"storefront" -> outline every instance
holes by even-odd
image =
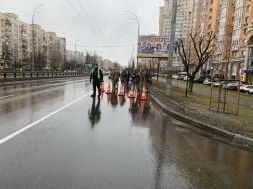
[[[248,70],[244,70],[244,73],[246,76],[245,80],[246,84],[251,85],[253,84],[253,69],[246,69]]]

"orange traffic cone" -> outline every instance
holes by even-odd
[[[118,96],[124,96],[122,84],[121,85],[120,90],[118,94]]]
[[[110,82],[109,82],[107,91],[104,93],[108,94],[112,94],[110,84]]]
[[[144,88],[142,90],[142,96],[141,94],[140,100],[147,100],[145,93]]]
[[[105,92],[104,87],[104,82],[101,82],[100,85],[100,90],[101,92]]]
[[[128,98],[135,98],[134,93],[133,84],[130,90],[130,92]]]

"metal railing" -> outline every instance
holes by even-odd
[[[89,73],[77,72],[53,72],[37,71],[31,72],[33,71],[0,71],[0,79],[3,80],[8,79],[12,79],[27,78],[25,79],[32,78],[30,79],[38,78],[63,77],[78,77],[85,76],[89,75]]]

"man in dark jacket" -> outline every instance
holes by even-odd
[[[98,98],[99,98],[101,94],[100,87],[100,82],[103,81],[103,74],[102,70],[98,68],[98,64],[95,64],[95,65],[91,72],[90,79],[90,83],[93,78],[93,95],[92,93],[91,97],[95,97],[96,95],[96,86],[98,90]]]

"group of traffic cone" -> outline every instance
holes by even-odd
[[[105,91],[104,88],[104,84],[102,81],[101,86],[100,88],[101,92],[105,92],[107,95],[108,94],[112,94],[110,83],[109,81],[108,87],[106,92]],[[141,100],[147,100],[146,93],[146,89],[144,85],[142,88],[142,93],[140,99]],[[130,94],[129,92],[128,98],[135,98],[133,84],[130,90]],[[122,83],[120,89],[120,90],[118,94],[118,96],[124,96],[124,93]]]
[[[110,83],[109,81],[107,91],[104,93],[108,94],[112,94],[111,85],[110,87]],[[124,96],[123,88],[122,83],[120,89],[120,90],[118,94],[118,96]],[[101,91],[102,92],[104,92],[104,86],[102,86]]]
[[[146,95],[146,90],[144,85],[142,88],[142,93],[140,99],[141,100],[147,100]],[[134,93],[133,85],[130,90],[130,92],[128,98],[135,98]]]

